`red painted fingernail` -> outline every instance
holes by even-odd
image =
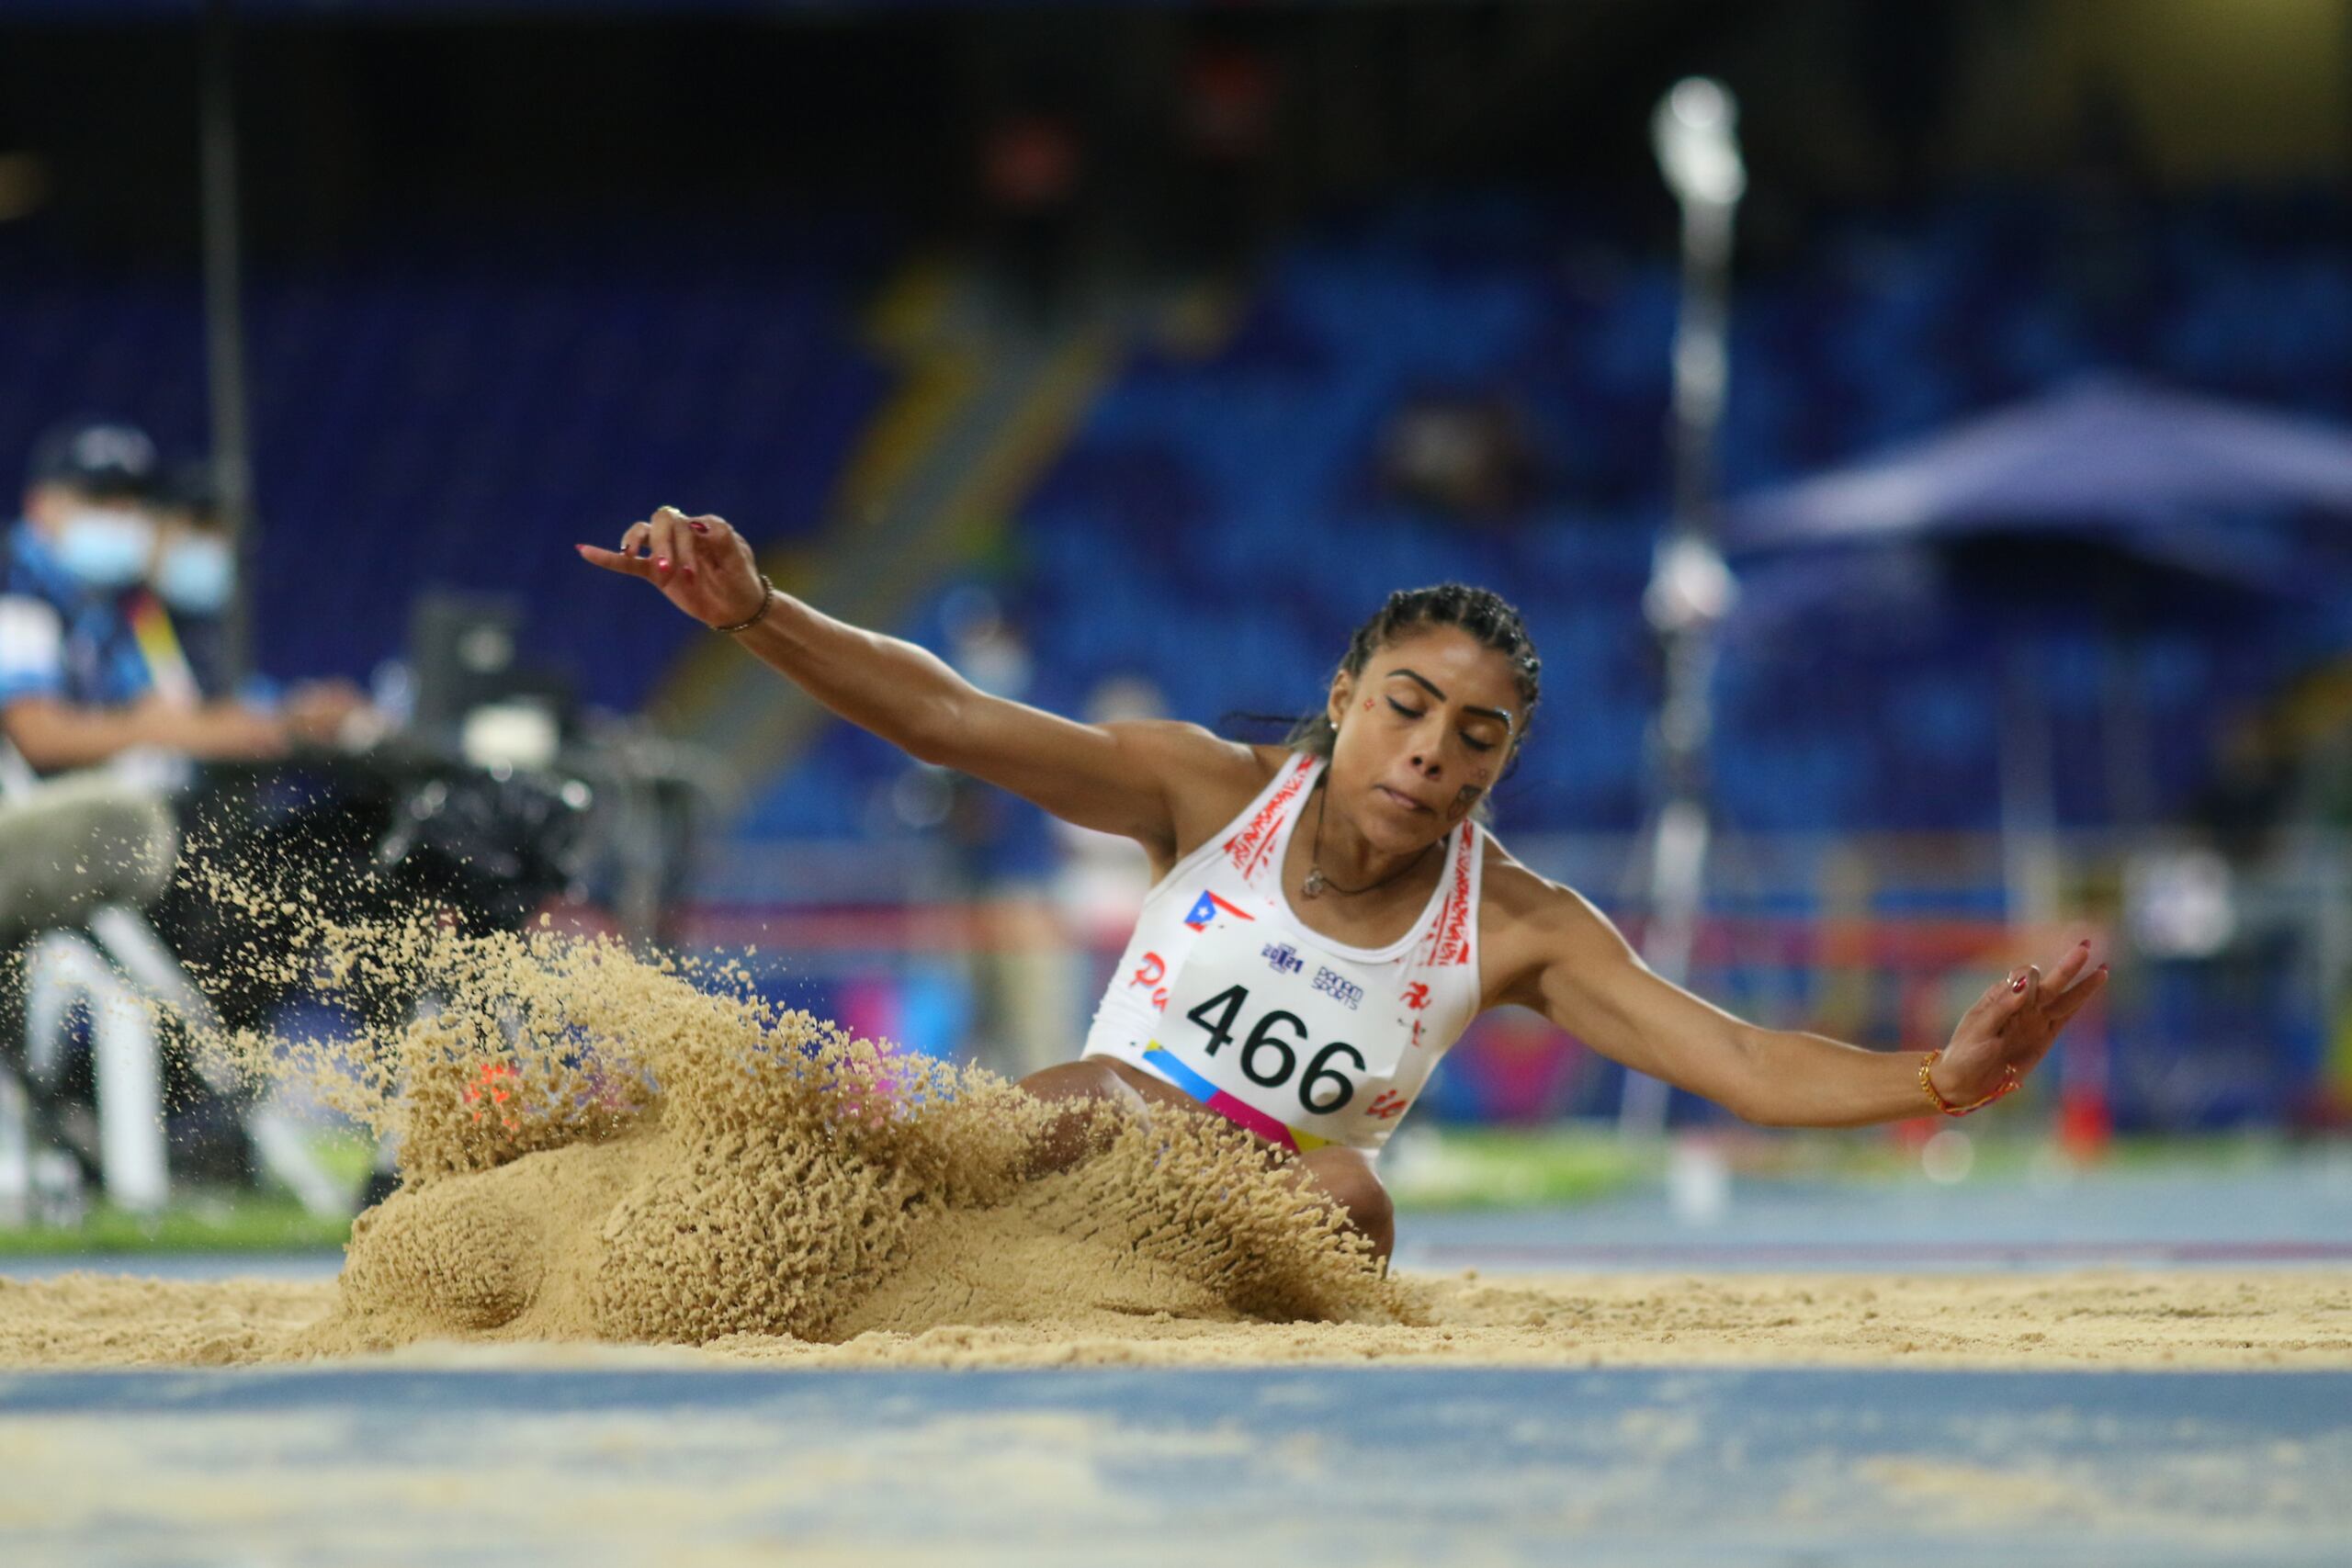
[[[2077,945],[2086,949],[2091,946],[2090,939],[2083,939]]]
[[[2109,972],[2109,964],[2104,962],[2098,966],[2098,972],[2103,974]]]
[[[658,570],[666,571],[672,569],[669,558],[656,558],[655,564]]]
[[[689,527],[697,534],[706,534],[709,532],[708,526],[700,521],[689,520]]]
[[[2022,992],[2028,985],[2027,977],[2021,976],[2012,982],[2010,988],[2013,992]]]

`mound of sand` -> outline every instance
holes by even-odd
[[[400,1140],[404,1188],[356,1224],[334,1313],[303,1331],[300,1351],[381,1349],[428,1337],[701,1344],[746,1334],[815,1342],[936,1327],[1174,1314],[1193,1321],[1406,1322],[1406,1305],[1336,1209],[1302,1189],[1297,1169],[1219,1118],[1190,1112],[1094,1115],[1095,1154],[1069,1173],[1029,1180],[1021,1168],[1052,1111],[999,1077],[904,1055],[756,998],[730,971],[639,961],[616,943],[553,934],[478,937],[428,924],[326,933],[327,974],[334,985],[368,985],[385,968],[432,976],[445,1001],[436,1012],[361,1052],[248,1038],[211,1043],[249,1072],[302,1074],[330,1100]]]

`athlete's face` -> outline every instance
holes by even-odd
[[[1415,630],[1374,651],[1361,677],[1339,674],[1330,691],[1329,716],[1338,734],[1330,772],[1334,798],[1368,840],[1385,850],[1407,850],[1433,841],[1466,817],[1501,773],[1526,717],[1509,659],[1457,627],[1439,626]]]

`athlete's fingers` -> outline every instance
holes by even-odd
[[[691,577],[723,561],[725,558],[714,549],[716,536],[712,525],[714,519],[705,515],[684,516],[675,537],[679,552],[678,558],[682,574]]]
[[[631,525],[625,531],[617,547],[619,551],[633,558],[642,557],[650,533],[650,525],[646,522],[640,521]]]
[[[678,536],[683,530],[684,514],[673,507],[665,505],[657,510],[650,521],[651,534],[650,543],[656,572],[661,580],[667,580],[679,565],[680,549]]]
[[[2109,977],[2109,970],[2103,964],[2063,994],[2054,998],[2047,1006],[2046,1014],[2054,1029],[2062,1027],[2105,988]]]
[[[610,571],[642,579],[652,577],[650,562],[639,557],[582,543],[574,545],[576,551],[589,563]]]
[[[2086,938],[2068,950],[2053,966],[2045,985],[2045,992],[2053,997],[2064,993],[2087,964],[2090,954],[2090,943]]]
[[[2018,1016],[2034,1005],[2040,972],[2037,966],[2028,964],[2012,973],[2004,993],[1997,1000],[1995,1012],[1999,1021],[1999,1027],[2005,1027]]]

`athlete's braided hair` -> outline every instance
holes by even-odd
[[[1393,592],[1381,608],[1356,629],[1338,670],[1360,680],[1372,655],[1403,636],[1431,626],[1455,626],[1470,634],[1484,647],[1505,654],[1510,660],[1523,710],[1514,734],[1511,767],[1523,749],[1520,744],[1540,700],[1541,661],[1519,610],[1492,591],[1451,581],[1427,587]],[[1337,734],[1323,706],[1299,716],[1284,740],[1291,749],[1328,759],[1333,754]]]

